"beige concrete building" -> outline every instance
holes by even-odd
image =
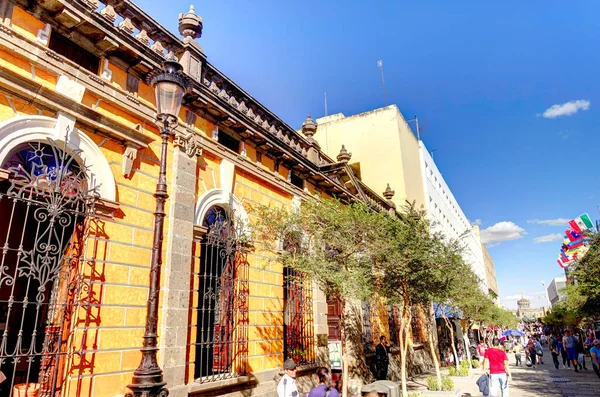
[[[324,152],[331,157],[337,156],[343,144],[352,155],[349,163],[357,175],[376,192],[385,192],[388,183],[395,192],[393,201],[398,208],[414,200],[419,208],[425,205],[424,193],[419,154],[419,143],[396,105],[391,105],[386,107],[347,117],[340,113],[317,119],[319,133],[315,136]]]
[[[489,293],[493,293],[497,297],[499,296],[499,292],[496,277],[495,267],[494,262],[485,245],[482,242],[481,246],[483,254],[485,269],[486,278],[488,287]],[[479,229],[477,225],[473,227]]]
[[[422,141],[417,138],[395,104],[381,108],[351,116],[340,113],[317,119],[319,133],[315,136],[324,152],[331,157],[337,156],[343,146],[352,155],[349,163],[355,174],[367,185],[376,192],[384,192],[389,187],[396,192],[392,200],[398,209],[408,203],[415,202],[418,208],[424,209],[432,222],[434,230],[442,232],[447,238],[461,238],[466,247],[463,257],[481,279],[481,289],[488,293],[487,279],[478,230],[474,230]]]

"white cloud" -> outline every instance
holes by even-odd
[[[562,240],[563,238],[562,234],[556,233],[558,234],[551,234],[542,236],[535,238],[534,239],[534,243],[545,243]]]
[[[557,219],[540,220],[538,219],[528,220],[527,223],[544,225],[553,226],[563,226],[567,227],[570,220],[571,219],[563,218],[555,218]]]
[[[472,224],[470,225],[475,226],[473,225],[481,226],[483,223],[481,219],[476,219],[470,223]]]
[[[545,110],[542,116],[545,118],[555,118],[563,116],[568,116],[572,115],[576,113],[580,110],[584,111],[589,109],[590,105],[590,101],[581,99],[579,100],[574,100],[561,104],[556,104]]]
[[[525,233],[525,230],[514,223],[510,221],[503,221],[495,224],[481,231],[481,239],[483,243],[495,243],[512,240],[519,239],[523,237]]]

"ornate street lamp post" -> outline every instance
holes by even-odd
[[[157,362],[157,326],[159,302],[160,276],[162,261],[162,249],[165,211],[165,202],[168,197],[166,179],[168,140],[173,130],[178,124],[178,116],[184,94],[190,86],[189,78],[183,73],[182,67],[171,54],[163,64],[161,69],[150,74],[147,79],[148,83],[154,88],[155,92],[157,112],[156,123],[160,130],[162,141],[159,177],[154,197],[156,198],[156,210],[154,214],[153,243],[149,284],[149,294],[147,304],[147,314],[143,342],[141,363],[134,373],[131,384],[127,387],[132,391],[126,395],[132,397],[166,397],[168,393],[163,377],[163,373]]]

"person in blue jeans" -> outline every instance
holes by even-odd
[[[600,378],[600,362],[599,364],[600,358],[600,339],[595,339],[591,348],[590,351],[593,369],[597,376]]]
[[[578,356],[576,344],[576,339],[569,330],[566,330],[563,339],[563,344],[566,350],[568,360],[573,364],[575,372],[579,372],[578,367],[579,365],[578,360]]]

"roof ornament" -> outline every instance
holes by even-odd
[[[184,41],[189,41],[195,39],[200,38],[202,34],[203,24],[202,18],[195,13],[194,5],[190,5],[190,9],[186,14],[180,13],[178,18],[179,22],[179,27],[178,27],[180,34],[184,37]]]
[[[391,200],[395,194],[395,191],[391,189],[389,183],[388,183],[386,188],[384,192],[383,191],[383,195],[387,200]]]
[[[344,145],[342,145],[340,152],[337,157],[338,162],[348,162],[351,158],[352,154],[347,151]]]
[[[313,137],[316,133],[318,125],[317,124],[311,117],[310,113],[309,113],[305,121],[303,122],[302,127],[302,132],[307,138],[312,139]]]

